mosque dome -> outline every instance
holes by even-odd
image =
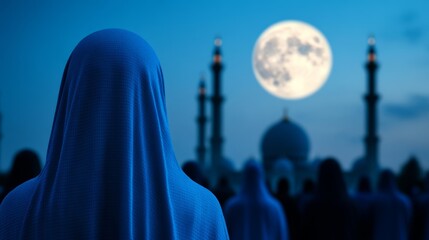
[[[294,164],[300,164],[305,162],[308,158],[310,147],[310,142],[308,136],[303,128],[285,117],[283,119],[272,126],[267,130],[262,139],[261,148],[265,168],[269,170],[273,169],[275,162],[280,159],[287,159]]]

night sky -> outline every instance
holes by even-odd
[[[363,95],[366,90],[366,73],[364,69],[368,36],[373,33],[377,40],[378,59],[381,66],[378,75],[378,87],[381,98],[379,109],[380,160],[382,166],[398,169],[412,153],[418,157],[425,168],[429,168],[429,48],[429,2],[425,0],[393,1],[284,1],[179,1],[63,1],[44,1],[0,0],[0,111],[3,118],[1,128],[3,135],[0,144],[0,170],[5,171],[9,169],[14,153],[23,148],[31,148],[37,151],[44,162],[63,69],[72,50],[81,39],[92,32],[106,28],[123,28],[136,32],[149,42],[158,54],[164,72],[169,121],[176,155],[179,162],[195,158],[196,134],[196,97],[199,78],[203,74],[211,81],[210,63],[212,55],[214,38],[219,35],[223,40],[222,52],[225,65],[223,77],[223,91],[225,96],[224,115],[225,156],[234,161],[239,168],[248,157],[260,158],[260,139],[266,129],[282,118],[284,108],[288,109],[290,119],[305,128],[311,140],[311,159],[333,155],[337,157],[344,168],[349,169],[355,160],[363,154],[364,120],[364,108]],[[270,25],[282,20],[300,20],[315,26],[324,34],[331,46],[333,54],[333,68],[327,83],[316,94],[301,100],[284,100],[273,97],[262,89],[253,75],[251,60],[254,45],[259,35]]]

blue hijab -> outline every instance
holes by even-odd
[[[124,30],[110,29],[96,32],[83,39],[73,51],[66,65],[59,94],[47,155],[46,165],[39,176],[21,185],[7,196],[0,207],[0,239],[188,239],[229,239],[219,203],[211,193],[188,178],[181,170],[176,160],[171,142],[166,111],[163,76],[159,61],[153,49],[138,35]]]
[[[225,211],[225,216],[228,227],[229,234],[232,240],[281,240],[288,239],[288,233],[286,219],[284,215],[282,207],[270,194],[267,189],[263,179],[263,174],[260,165],[253,161],[249,161],[245,166],[241,192],[226,202]]]

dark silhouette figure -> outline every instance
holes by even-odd
[[[389,170],[383,170],[379,177],[378,192],[375,196],[374,203],[374,240],[406,240],[409,236],[409,226],[411,218],[411,203],[409,199],[397,189],[394,174]]]
[[[6,178],[3,193],[1,194],[0,203],[6,195],[16,187],[24,182],[37,176],[40,172],[41,166],[39,158],[35,152],[31,150],[26,149],[19,152],[14,158],[12,168]]]
[[[246,164],[244,171],[244,179],[243,177],[241,192],[227,202],[225,208],[225,218],[227,223],[229,235],[231,240],[255,240],[288,239],[288,233],[286,220],[282,212],[282,208],[278,201],[272,197],[266,188],[263,178],[262,168],[255,161],[251,161]]]
[[[224,177],[221,177],[216,185],[213,190],[214,195],[216,196],[223,209],[225,208],[225,204],[229,199],[235,195],[235,192],[231,186],[227,177],[223,176]]]
[[[207,183],[208,183],[198,162],[194,161],[187,161],[182,165],[182,169],[185,174],[191,179],[195,182],[204,187],[207,188],[209,187]]]
[[[314,181],[310,179],[306,179],[303,183],[302,191],[298,196],[298,209],[301,216],[302,214],[304,209],[307,203],[314,197],[315,187],[315,183]]]
[[[0,173],[0,186],[2,189],[3,191],[5,183],[7,178],[7,174],[3,173]]]
[[[310,179],[306,179],[303,184],[303,190],[302,188],[303,193],[308,194],[306,193],[310,194],[313,194],[315,190],[315,183],[314,181]]]
[[[319,168],[318,177],[318,185],[314,196],[304,208],[302,226],[302,239],[309,240],[343,240],[356,239],[356,210],[352,201],[348,195],[340,167],[337,161],[331,158],[322,162]]]
[[[290,239],[295,240],[299,239],[298,232],[299,234],[299,220],[300,222],[298,206],[296,199],[290,195],[290,185],[288,179],[284,178],[280,178],[277,184],[277,188],[276,197],[282,205],[284,214],[287,220],[289,232]]]
[[[164,79],[159,61],[152,47],[137,34],[122,29],[108,29],[95,32],[81,40],[69,57],[63,75],[44,169],[38,176],[14,189],[4,200],[0,206],[0,239],[50,240],[101,239],[173,239],[178,240],[229,239],[221,208],[213,194],[187,177],[177,163],[170,135],[165,99]]]
[[[413,156],[409,158],[409,159],[402,167],[399,173],[397,178],[398,186],[399,190],[404,193],[408,196],[412,198],[416,191],[416,190],[420,188],[422,184],[421,178],[422,176],[422,170],[417,158]]]
[[[201,171],[200,165],[197,162],[193,161],[187,161],[182,165],[182,169],[185,174],[193,181],[201,185],[202,185],[203,178],[203,174]]]
[[[371,191],[371,185],[370,180],[366,175],[360,178],[357,189],[357,191],[354,196],[355,204],[357,211],[357,239],[372,239],[373,231],[373,207],[374,197]]]
[[[413,203],[413,215],[411,227],[410,232],[411,230],[411,240],[429,240],[429,173],[427,173],[424,179],[424,191],[419,195],[414,198]]]

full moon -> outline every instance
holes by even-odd
[[[271,26],[263,32],[256,42],[253,53],[253,71],[258,81],[262,86],[266,90],[274,96],[286,99],[298,99],[310,96],[322,87],[328,78],[332,67],[332,54],[329,44],[323,34],[314,27],[306,23],[297,21],[282,21]]]

